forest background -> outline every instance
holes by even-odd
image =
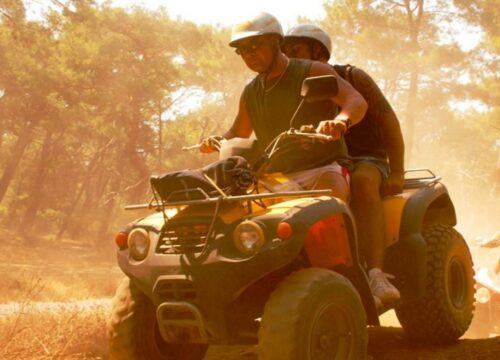
[[[23,0],[0,0],[0,234],[1,242],[15,238],[27,244],[55,245],[62,240],[92,247],[113,247],[113,234],[139,214],[122,210],[125,204],[147,202],[150,196],[149,181],[150,174],[201,166],[214,160],[215,156],[181,151],[182,146],[196,143],[207,135],[223,133],[232,123],[242,88],[253,75],[228,45],[230,29],[221,25],[198,24],[169,15],[168,8],[152,10],[141,7],[118,8],[109,3],[91,0],[49,0],[52,6],[38,19],[28,18]],[[500,5],[498,0],[427,0],[338,0],[324,2],[324,17],[313,20],[328,31],[334,40],[333,61],[339,64],[349,63],[365,70],[372,75],[394,107],[402,124],[406,145],[406,168],[429,168],[442,177],[456,206],[459,228],[468,238],[488,237],[500,229],[500,111],[499,107]],[[478,44],[467,47],[461,37],[469,31],[480,34]],[[301,17],[298,22],[312,22]]]

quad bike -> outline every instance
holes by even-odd
[[[364,263],[358,252],[355,223],[348,204],[329,195],[327,190],[266,191],[269,182],[282,183],[284,176],[280,174],[266,174],[266,166],[287,146],[281,146],[283,139],[299,139],[299,143],[329,140],[325,135],[301,132],[292,128],[276,138],[253,167],[258,180],[246,190],[237,192],[201,173],[212,186],[211,190],[203,185],[184,186],[144,204],[132,205],[129,209],[152,208],[156,212],[127,225],[116,237],[118,263],[126,276],[116,293],[108,326],[111,359],[202,359],[210,344],[258,344],[258,358],[276,360],[365,359],[367,349],[367,325],[379,325],[379,315],[393,307],[408,336],[418,341],[441,343],[454,342],[467,330],[472,318],[474,287],[472,260],[464,239],[453,227],[456,223],[454,208],[446,188],[432,172],[424,170],[410,172],[403,194],[384,199],[387,235],[384,271],[395,276],[394,283],[401,292],[401,300],[389,307],[377,309],[369,287]],[[335,77],[306,78],[302,90],[303,101],[317,101],[335,95]]]

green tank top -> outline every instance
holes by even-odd
[[[280,80],[268,90],[264,89],[261,78],[257,76],[246,86],[243,94],[254,132],[261,147],[265,148],[278,134],[289,129],[290,120],[295,112],[301,100],[300,93],[303,81],[309,74],[312,62],[307,60],[290,59],[287,69]],[[342,163],[347,161],[347,148],[343,138],[337,141],[325,142],[316,142],[312,144],[307,144],[305,148],[297,147],[292,151],[288,152],[271,164],[272,171],[291,172],[326,165],[336,160]],[[338,112],[338,107],[328,100],[323,102],[305,103],[294,121],[294,127],[298,128],[303,125],[310,125],[317,126],[321,120],[333,119]]]

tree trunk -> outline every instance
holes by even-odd
[[[117,196],[120,192],[121,178],[116,175],[112,180],[109,188],[110,191],[104,205],[100,223],[98,227],[98,232],[96,235],[96,242],[97,244],[103,241],[107,241],[112,238],[113,235],[110,231],[110,225],[112,222],[116,205]]]
[[[24,215],[19,228],[21,234],[28,236],[35,220],[38,210],[39,210],[46,181],[49,166],[51,149],[52,147],[52,133],[48,132],[45,137],[38,162],[33,174],[33,178],[34,180],[31,185],[31,193],[25,214]]]
[[[105,156],[109,148],[114,142],[113,138],[107,142],[104,146],[97,150],[87,167],[86,175],[81,184],[75,199],[71,204],[70,208],[66,210],[66,217],[62,223],[56,238],[60,239],[67,230],[76,211],[83,195],[86,194],[87,198],[81,207],[83,210],[91,208],[87,204],[92,196],[90,192],[92,180],[94,180],[100,174],[97,174],[102,164],[102,160]]]
[[[0,179],[0,201],[1,203],[13,178],[18,166],[21,159],[27,147],[31,140],[32,134],[33,129],[35,125],[35,122],[30,122],[27,126],[23,128],[11,153],[11,156],[5,168],[2,176]]]
[[[131,169],[135,169],[137,173],[137,177],[128,176],[127,180],[136,182],[128,187],[124,190],[129,193],[129,198],[133,201],[139,201],[144,197],[149,177],[151,172],[146,163],[145,158],[138,153],[138,136],[140,131],[139,126],[141,117],[138,112],[133,119],[131,128],[128,134],[128,140],[124,149],[124,161],[127,161]]]
[[[417,106],[418,84],[418,70],[414,67],[418,66],[414,63],[413,67],[410,74],[410,81],[408,93],[408,98],[406,110],[406,146],[405,144],[407,158],[411,159],[415,148],[416,113],[418,112]]]
[[[404,3],[407,14],[407,19],[410,39],[411,53],[412,59],[410,73],[410,80],[408,92],[408,99],[406,111],[405,138],[406,136],[406,154],[408,159],[411,159],[415,149],[416,128],[418,105],[418,87],[420,70],[417,59],[420,46],[419,45],[419,39],[420,29],[424,11],[424,0],[417,0],[416,6],[412,9],[411,5],[412,1],[410,0],[404,0]],[[416,16],[414,13],[415,9],[417,12]]]
[[[162,103],[160,98],[158,106],[158,158],[157,167],[158,171],[162,168],[163,156],[162,158],[163,152],[163,148],[162,135],[163,137],[162,131],[163,127],[161,115],[162,115]]]

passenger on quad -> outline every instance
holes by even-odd
[[[236,138],[249,138],[253,131],[261,148],[265,148],[277,135],[291,127],[290,121],[301,100],[301,87],[304,79],[311,76],[334,75],[338,80],[338,93],[329,100],[305,104],[296,116],[293,126],[313,125],[317,132],[331,136],[333,141],[317,142],[307,149],[288,154],[286,158],[274,165],[273,169],[286,174],[303,188],[310,189],[332,189],[332,195],[347,201],[349,189],[345,168],[340,165],[346,165],[347,150],[343,136],[349,127],[359,122],[364,116],[367,106],[365,100],[349,83],[344,80],[329,66],[320,62],[288,58],[281,50],[280,45],[283,39],[282,27],[275,17],[266,13],[259,14],[234,26],[229,44],[243,60],[249,69],[257,73],[256,77],[246,86],[241,96],[238,113],[231,127],[223,136],[227,139]],[[214,151],[213,138],[208,138],[202,141],[200,151],[207,153]]]
[[[368,103],[368,109],[360,125],[349,130],[344,136],[353,165],[350,184],[351,188],[351,208],[355,216],[359,242],[367,264],[371,288],[378,306],[386,305],[400,298],[399,292],[388,280],[382,269],[385,247],[384,214],[381,195],[396,195],[402,192],[404,177],[404,144],[399,122],[395,113],[377,85],[367,73],[360,69],[350,65],[332,65],[336,72],[359,92]],[[332,48],[331,37],[318,26],[310,24],[301,24],[290,29],[287,33],[282,47],[284,52],[288,57],[314,60],[327,63],[330,58]]]
[[[275,190],[265,182],[282,184],[290,174],[303,187],[327,187],[335,189],[334,195],[347,198],[348,187],[339,165],[348,155],[343,136],[349,126],[358,122],[365,116],[367,105],[362,96],[328,64],[308,60],[290,59],[280,51],[281,27],[272,15],[262,14],[234,28],[231,42],[250,69],[259,73],[243,92],[238,115],[226,137],[235,139],[220,143],[220,160],[200,169],[181,170],[151,177],[152,199],[146,204],[128,205],[127,209],[152,209],[154,213],[127,224],[116,236],[117,262],[126,276],[114,296],[108,327],[110,360],[203,360],[210,345],[257,344],[260,360],[306,360],[333,359],[359,360],[367,358],[368,326],[379,326],[379,314],[393,308],[407,336],[415,340],[442,344],[454,342],[464,334],[472,319],[474,284],[472,259],[465,240],[454,227],[457,223],[453,204],[445,186],[435,174],[425,169],[406,181],[404,194],[384,199],[388,238],[384,269],[393,274],[401,295],[400,300],[377,309],[364,264],[358,255],[357,237],[354,218],[346,202],[329,196],[329,189]],[[241,157],[251,140],[237,138],[249,137],[252,132],[265,149],[257,161]],[[208,152],[218,145],[216,139],[210,138],[188,147]]]

